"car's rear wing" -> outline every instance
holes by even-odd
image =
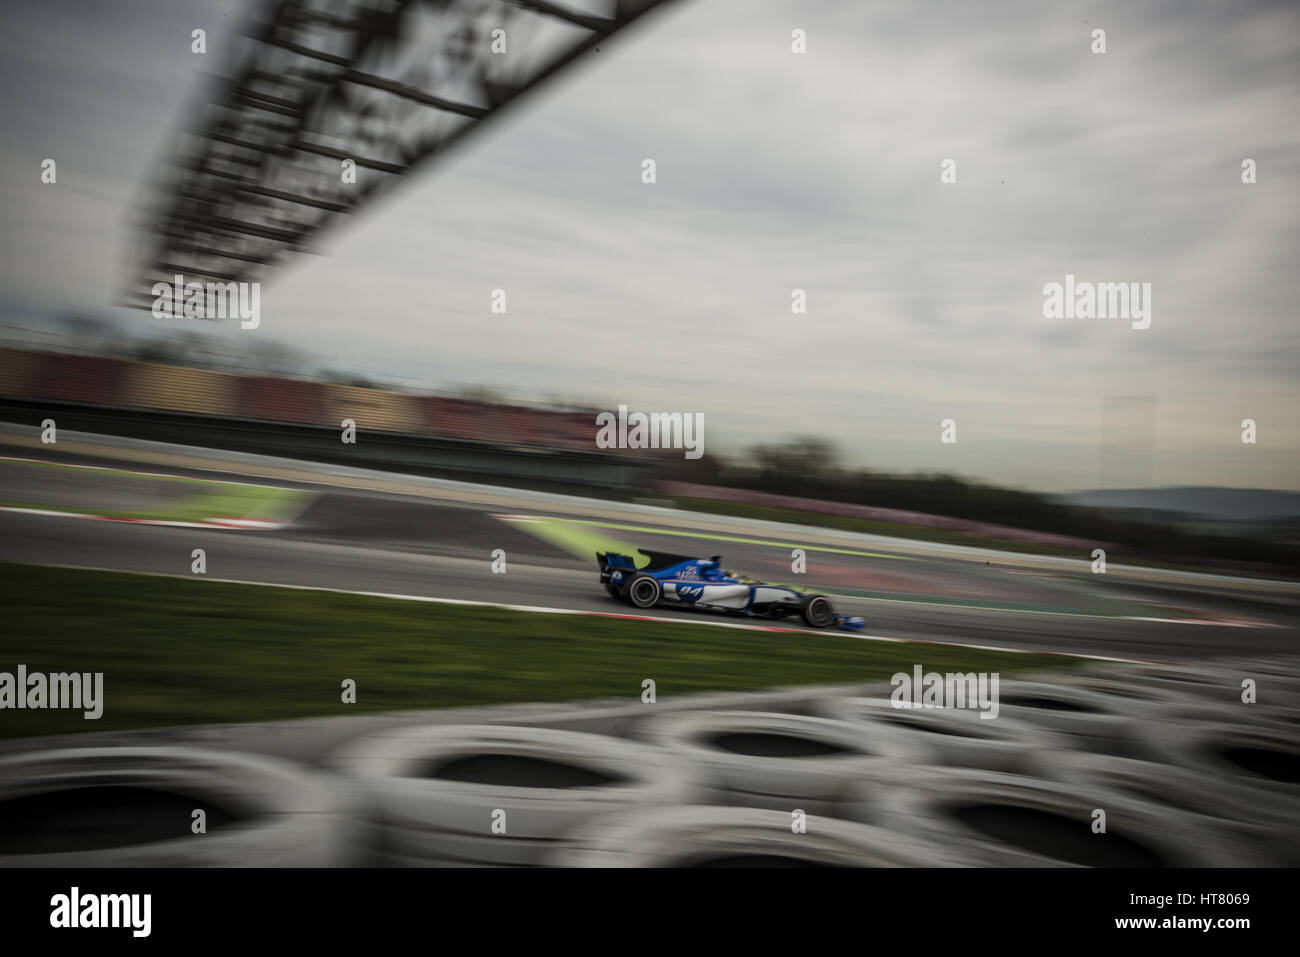
[[[604,569],[608,568],[635,571],[637,566],[632,556],[609,552],[596,552],[597,563]]]
[[[613,553],[595,552],[600,572],[600,582],[610,583],[616,573],[621,581],[624,573],[635,573],[637,569],[634,559],[630,556]]]

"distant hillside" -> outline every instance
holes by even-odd
[[[1219,487],[1168,487],[1149,489],[1108,489],[1056,494],[1051,499],[1065,504],[1103,508],[1144,509],[1178,513],[1196,518],[1246,522],[1300,517],[1300,493],[1265,489],[1243,489]]]

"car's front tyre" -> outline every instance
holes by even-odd
[[[662,594],[662,589],[659,581],[651,576],[642,574],[634,577],[625,587],[624,596],[629,603],[638,608],[645,609],[653,607],[659,600]]]
[[[830,601],[825,595],[812,595],[802,601],[800,609],[800,614],[804,622],[812,628],[823,628],[828,626],[834,621],[834,610]]]

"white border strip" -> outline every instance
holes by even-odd
[[[180,482],[242,486],[269,489],[279,491],[304,491],[284,486],[276,486],[258,482],[188,476],[162,472],[153,472],[109,466],[92,465],[18,456],[0,455],[0,462],[15,462],[55,468],[88,470],[140,477],[157,478]]]
[[[144,525],[213,529],[236,529],[277,530],[286,527],[289,523],[246,518],[211,518],[203,522],[189,522],[173,520],[152,519],[106,516],[83,512],[7,506],[0,506],[0,511],[12,512],[46,516],[85,519]]]

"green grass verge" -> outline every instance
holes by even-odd
[[[863,641],[841,633],[775,634],[674,622],[646,622],[383,599],[343,594],[175,578],[0,563],[0,595],[6,618],[0,641],[0,671],[104,672],[104,717],[88,722],[76,711],[0,710],[0,738],[203,723],[225,723],[504,703],[618,697],[638,703],[643,679],[653,678],[659,697],[813,683],[876,682],[920,662],[927,670],[1007,672],[1071,667],[1073,659],[925,645]],[[339,686],[346,677],[357,681],[358,703],[342,705]]]

